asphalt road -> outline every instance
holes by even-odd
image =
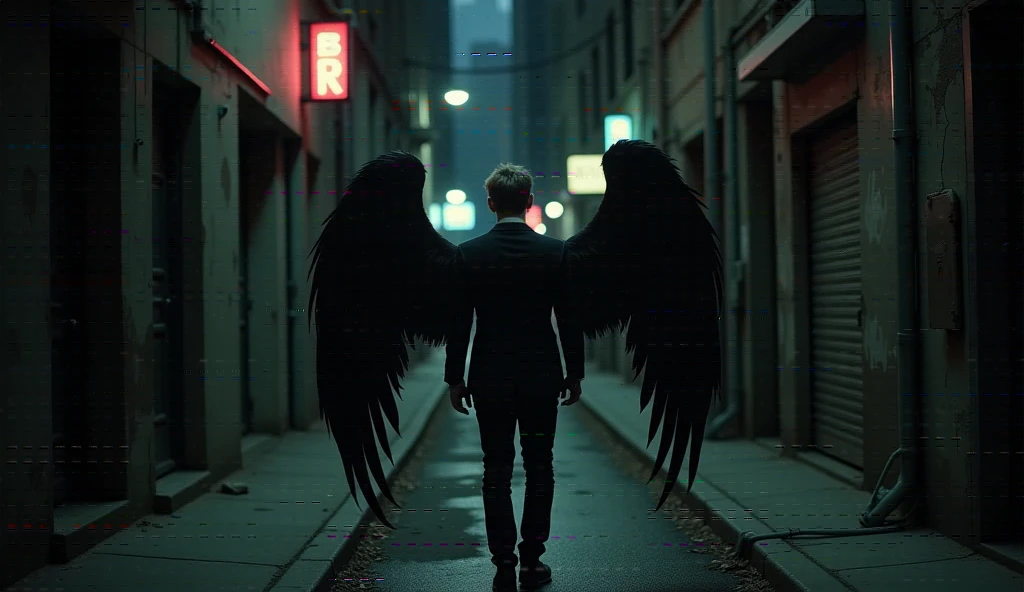
[[[736,590],[741,582],[737,576],[707,568],[714,558],[662,514],[652,512],[655,501],[644,481],[628,475],[611,457],[610,450],[582,420],[583,409],[560,407],[555,447],[556,488],[551,535],[543,560],[553,568],[553,582],[542,589],[546,592],[722,592]],[[482,465],[475,411],[468,417],[456,414],[445,401],[443,410],[433,419],[419,451],[422,455],[402,472],[396,487],[403,510],[394,518],[398,530],[373,529],[371,533],[387,533],[384,538],[369,537],[355,556],[376,557],[361,574],[345,570],[366,583],[339,583],[335,590],[368,589],[392,591],[461,592],[489,590],[494,571],[487,552],[480,484]],[[513,498],[518,521],[522,514],[525,476],[519,462],[513,477]]]

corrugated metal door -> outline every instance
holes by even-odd
[[[811,140],[809,147],[810,189],[810,257],[811,397],[815,443],[825,452],[857,467],[863,467],[862,316],[859,166],[856,120],[845,120],[829,125]]]

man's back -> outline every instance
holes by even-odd
[[[533,206],[532,179],[524,167],[507,163],[498,166],[485,182],[488,207],[499,219],[492,231],[459,247],[460,300],[447,351],[445,373],[453,408],[468,415],[464,402],[476,407],[484,463],[483,486],[488,546],[498,570],[491,589],[496,592],[516,591],[516,530],[511,498],[512,465],[515,458],[515,438],[520,435],[527,485],[519,548],[521,562],[520,583],[523,589],[536,589],[551,581],[551,569],[541,561],[549,535],[554,482],[553,451],[560,392],[571,393],[562,405],[574,404],[582,393],[578,383],[583,377],[583,334],[568,317],[569,283],[563,241],[539,235],[525,223],[525,213]],[[478,320],[467,385],[463,380],[474,311]],[[553,309],[567,366],[564,377],[551,318]]]
[[[563,262],[564,241],[537,234],[526,224],[519,222],[498,223],[489,233],[460,245],[462,276],[468,305],[476,312],[477,326],[468,381],[471,388],[497,382],[507,385],[511,383],[547,390],[548,385],[562,383],[563,373],[551,317],[553,307],[558,315],[560,333],[565,332],[563,343],[568,364],[582,363],[581,338],[568,327],[564,307],[567,297],[567,279]],[[449,362],[457,362],[459,356],[449,354]]]

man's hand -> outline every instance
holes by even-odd
[[[469,413],[466,407],[472,408],[472,402],[471,395],[467,387],[463,384],[459,384],[455,385],[450,385],[450,400],[453,407],[456,411],[462,414],[468,415]],[[466,406],[463,405],[463,400],[465,400]]]
[[[564,382],[562,391],[560,394],[561,404],[564,406],[568,406],[578,402],[582,394],[582,389],[579,380],[574,380],[566,378]]]

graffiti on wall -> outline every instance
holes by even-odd
[[[875,314],[866,325],[863,336],[864,350],[870,370],[879,370],[884,373],[888,371],[891,357],[894,362],[897,354],[895,346],[888,347],[888,343],[882,323],[878,319]]]
[[[881,243],[883,234],[889,214],[889,204],[887,195],[882,191],[878,180],[879,175],[884,178],[884,167],[879,171],[871,171],[869,175],[868,192],[866,203],[865,220],[868,236],[869,244]]]

